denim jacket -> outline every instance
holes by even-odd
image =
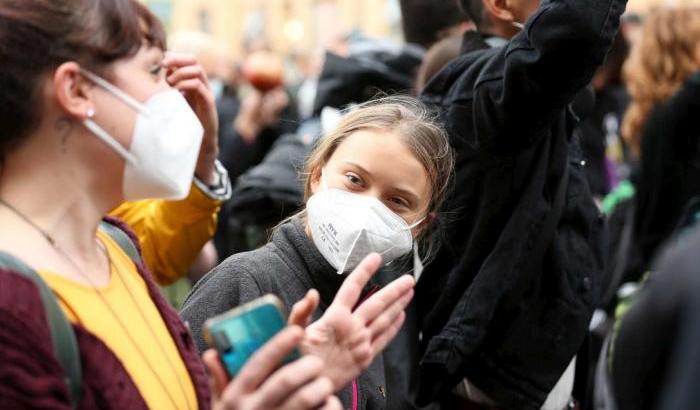
[[[444,209],[448,223],[445,245],[435,261],[426,268],[416,288],[423,354],[420,363],[419,404],[444,398],[459,380],[466,378],[505,408],[538,409],[581,345],[598,298],[606,239],[603,221],[594,204],[584,174],[585,161],[572,131],[578,121],[569,106],[577,93],[588,84],[604,57],[617,31],[626,0],[545,0],[523,29],[506,46],[466,53],[452,62],[428,84],[421,99],[438,108],[456,153],[456,177],[453,191]],[[556,228],[545,234],[546,221],[553,211],[558,217]],[[566,192],[558,210],[555,198],[563,180]]]

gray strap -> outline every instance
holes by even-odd
[[[99,228],[118,244],[121,249],[129,256],[132,261],[138,265],[142,265],[142,259],[135,245],[127,234],[120,228],[106,221],[102,221],[99,226]]]
[[[50,330],[54,352],[64,370],[64,377],[71,400],[71,408],[76,409],[79,405],[82,395],[82,378],[81,365],[78,347],[73,328],[60,307],[54,294],[38,273],[16,258],[9,254],[0,251],[0,268],[20,273],[33,281],[38,288]]]

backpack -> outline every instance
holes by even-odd
[[[32,280],[39,290],[40,297],[44,308],[49,326],[54,352],[64,370],[64,380],[68,389],[72,409],[78,408],[82,397],[82,376],[80,356],[76,339],[71,324],[58,304],[56,296],[37,272],[15,257],[5,252],[0,252],[0,269],[17,272]],[[119,245],[118,246],[138,265],[142,263],[142,259],[136,247],[127,234],[118,227],[107,221],[102,221],[98,227]]]

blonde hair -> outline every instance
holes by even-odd
[[[399,136],[418,161],[422,164],[429,178],[431,190],[431,196],[427,211],[430,216],[437,214],[448,192],[454,167],[454,158],[446,133],[439,123],[435,114],[430,112],[427,107],[415,98],[404,96],[393,96],[376,99],[358,106],[344,115],[337,127],[319,141],[305,163],[304,169],[305,183],[305,202],[312,194],[312,174],[322,169],[345,139],[359,130],[375,130],[394,133]],[[426,261],[433,256],[439,245],[439,231],[440,218],[427,218],[428,223],[421,232],[417,241],[421,254]]]
[[[623,139],[630,145],[634,154],[639,155],[641,143],[641,134],[647,118],[653,108],[676,93],[684,82],[696,71],[700,68],[700,47],[700,7],[682,7],[657,9],[651,13],[644,26],[641,38],[633,47],[629,58],[623,68],[623,75],[631,98],[631,102],[625,114],[621,130]]]

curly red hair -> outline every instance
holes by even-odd
[[[661,103],[676,93],[684,82],[695,72],[700,69],[700,7],[680,7],[656,9],[649,16],[644,26],[641,38],[633,47],[630,56],[623,69],[623,75],[631,98],[631,102],[624,117],[621,130],[623,139],[629,144],[635,155],[639,155],[641,133],[649,113],[657,104]]]

